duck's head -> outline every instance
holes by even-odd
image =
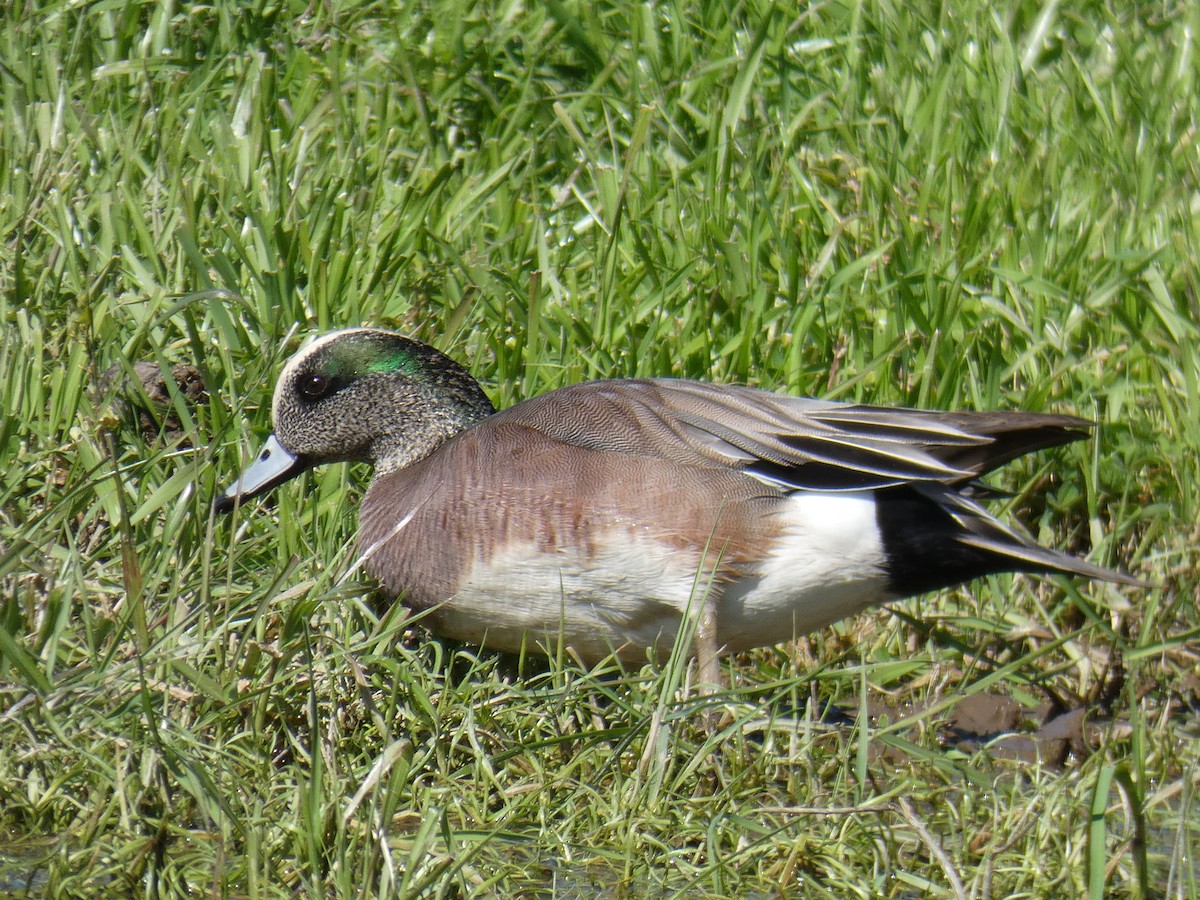
[[[390,331],[369,328],[354,328],[325,335],[310,342],[287,362],[277,382],[272,405],[273,432],[254,461],[214,503],[220,513],[317,465],[343,461],[367,461],[382,474],[408,466],[429,454],[448,439],[495,410],[473,377],[460,365],[434,348]]]

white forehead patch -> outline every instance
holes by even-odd
[[[306,359],[319,349],[336,340],[350,334],[379,332],[380,329],[359,327],[335,331],[315,337],[308,342],[289,359],[280,373],[273,395],[271,417],[273,428],[276,423],[278,410],[285,385],[290,384]]]

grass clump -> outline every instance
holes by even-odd
[[[77,4],[15,3],[0,24],[0,833],[0,893],[64,896],[208,893],[215,895],[832,896],[1196,896],[1197,521],[1200,392],[1195,14],[1191,6],[917,4],[577,4]],[[1158,587],[1127,597],[1110,586],[993,578],[729,662],[727,692],[699,699],[673,669],[586,672],[561,659],[516,675],[490,656],[430,639],[345,570],[362,472],[321,471],[236,519],[213,520],[208,504],[265,430],[274,375],[304,332],[360,323],[394,325],[467,361],[500,405],[584,378],[675,374],[883,404],[1071,410],[1101,423],[1096,440],[1010,466],[1011,512],[1047,542],[1135,571]],[[986,693],[1011,697],[1025,735],[1052,711],[1088,709],[1091,720],[1062,762],[1014,761],[1006,744],[960,742],[951,716],[959,698]],[[138,361],[153,364],[162,434],[145,435]]]

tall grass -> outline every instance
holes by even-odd
[[[797,10],[770,3],[436,3],[78,4],[11,2],[0,20],[0,839],[0,892],[42,894],[686,896],[1196,895],[1197,542],[1200,420],[1197,6],[1116,4],[820,3]],[[514,674],[502,660],[429,638],[347,570],[362,470],[318,472],[232,520],[213,520],[208,504],[266,430],[273,377],[306,332],[360,323],[397,326],[467,361],[500,405],[585,378],[678,374],[881,404],[1071,410],[1101,423],[1096,440],[1011,466],[1001,479],[1016,515],[1043,540],[1131,570],[1160,586],[1145,592],[1002,577],[858,618],[805,640],[730,661],[728,692],[695,698],[677,669],[583,672],[564,658]],[[1096,725],[1063,765],[1021,763],[955,741],[945,719],[955,699],[988,690],[1013,696],[1029,721],[1053,705],[1091,708]],[[182,437],[146,438],[122,411],[139,362],[196,367],[209,399],[196,404],[164,377]]]

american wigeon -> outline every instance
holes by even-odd
[[[1023,454],[1083,438],[1090,423],[1070,416],[1019,412],[949,412],[882,408],[785,396],[746,387],[667,379],[598,381],[561,388],[498,412],[468,371],[441,352],[393,332],[358,327],[320,337],[293,356],[281,373],[273,398],[274,431],[259,456],[216,502],[225,510],[321,463],[362,460],[376,468],[360,512],[359,549],[366,569],[390,595],[427,614],[423,621],[436,633],[506,651],[566,645],[587,662],[612,654],[636,662],[670,650],[685,611],[705,596],[715,617],[714,646],[727,653],[777,643],[815,630],[865,608],[999,572],[1066,573],[1136,586],[1132,578],[1036,544],[984,511],[979,476]]]

